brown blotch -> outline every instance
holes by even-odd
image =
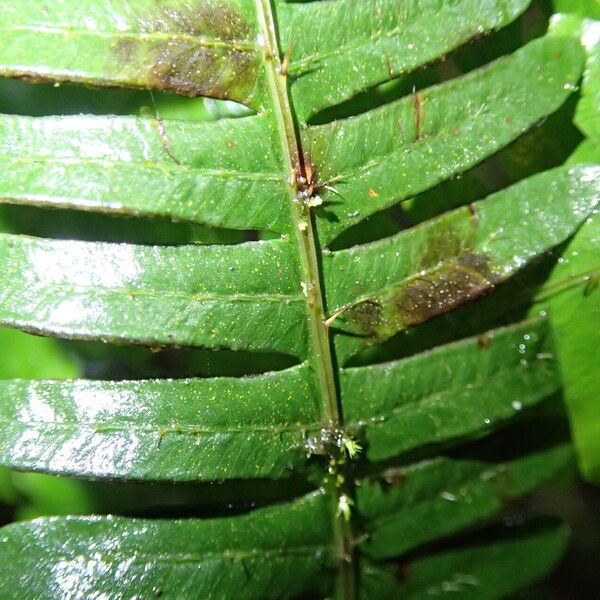
[[[214,37],[224,41],[247,40],[251,37],[251,31],[248,23],[228,5],[218,0],[197,0],[193,2],[182,2],[180,6],[165,6],[161,0],[156,0],[156,10],[138,17],[139,26],[146,32],[155,32],[175,33],[198,37]]]
[[[484,349],[488,348],[491,344],[491,337],[489,333],[485,333],[485,334],[480,335],[477,339],[476,343],[479,348]]]
[[[446,263],[429,273],[415,278],[378,298],[365,300],[344,311],[339,319],[347,325],[343,328],[347,334],[368,338],[374,341],[385,339],[408,327],[422,323],[456,308],[492,290],[496,282],[496,277],[491,271],[488,258],[484,255],[469,252],[464,254],[450,263]]]
[[[121,37],[116,43],[113,48],[114,54],[119,63],[124,64],[132,62],[137,59],[142,44],[139,38],[131,37]]]
[[[356,325],[361,333],[369,337],[376,337],[378,331],[384,323],[383,308],[381,304],[368,300],[358,304],[347,311],[344,318]]]
[[[424,102],[425,102],[423,95],[415,90],[413,90],[412,97],[413,110],[415,131],[415,141],[419,141],[422,137],[424,121],[425,117]]]
[[[471,253],[462,257],[454,263],[445,267],[430,275],[415,279],[400,289],[393,302],[399,321],[406,326],[419,324],[452,310],[457,307],[490,291],[495,286],[490,276],[488,258],[482,255]]]
[[[395,469],[388,469],[383,473],[385,483],[392,487],[398,487],[403,485],[407,482],[407,477],[405,473],[399,470]]]
[[[119,64],[140,68],[140,76],[137,83],[143,87],[168,91],[191,97],[203,96],[231,99],[244,102],[251,93],[257,77],[260,61],[257,51],[241,48],[241,43],[252,43],[252,35],[249,25],[230,7],[220,2],[197,2],[184,4],[180,7],[168,7],[157,1],[155,10],[138,17],[138,28],[145,33],[160,32],[166,35],[164,39],[144,40],[131,35],[121,39],[114,47],[114,54]],[[202,38],[214,39],[226,43],[222,45],[203,44]]]
[[[586,279],[584,287],[583,295],[588,296],[592,294],[599,287],[600,283],[600,276],[593,275]]]
[[[489,263],[489,258],[485,255],[472,252],[467,252],[458,258],[456,262],[459,265],[467,267],[487,277],[491,276],[491,271]]]

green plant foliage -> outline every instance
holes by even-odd
[[[395,585],[393,576],[369,565],[365,568],[365,598],[397,598],[399,593],[401,598],[417,599],[444,594],[460,594],[461,598],[477,600],[507,597],[540,572],[540,565],[555,560],[564,550],[568,534],[565,528],[558,523],[539,521],[520,527],[507,528],[503,531],[499,529],[488,533],[490,537],[486,542],[472,543],[441,554],[420,558],[403,566],[406,574],[404,583],[399,587]]]
[[[594,355],[589,349],[595,347],[600,339],[600,328],[589,325],[600,322],[600,294],[597,289],[600,278],[600,259],[598,250],[600,241],[600,221],[596,212],[575,235],[565,250],[561,262],[557,264],[548,281],[548,286],[556,286],[557,292],[545,302],[541,302],[535,307],[550,312],[556,327],[559,356],[575,444],[582,472],[588,480],[600,483],[600,427],[598,417],[600,406],[598,391],[600,376]],[[587,59],[575,121],[586,138],[568,161],[573,164],[600,161],[600,19],[600,7],[598,3],[581,1],[568,4],[558,2],[558,9],[579,16],[563,15],[555,24],[556,29],[574,32],[578,35],[587,51]],[[563,285],[563,281],[580,282],[581,286]]]
[[[26,589],[35,597],[68,597],[73,591],[88,596],[119,593],[124,595],[234,598],[241,588],[245,597],[254,599],[292,597],[299,591],[317,593],[327,588],[328,581],[318,575],[333,562],[329,545],[331,520],[326,499],[317,493],[288,506],[257,510],[251,514],[226,520],[175,520],[167,521],[127,519],[120,517],[76,517],[39,519],[29,523],[14,524],[4,529],[0,542],[8,551],[3,559],[20,565],[19,569],[3,569],[0,593],[9,598],[16,589]],[[89,576],[80,580],[81,568],[88,570]],[[249,583],[248,572],[254,575]]]
[[[341,598],[417,598],[453,591],[465,598],[501,598],[544,576],[560,558],[567,536],[565,526],[547,521],[480,529],[501,515],[507,503],[530,492],[563,468],[572,456],[568,438],[543,415],[546,401],[566,390],[576,415],[578,389],[590,390],[590,362],[578,361],[579,347],[594,338],[588,329],[598,239],[594,216],[600,197],[600,170],[591,144],[597,96],[579,16],[556,17],[550,33],[509,47],[458,72],[427,80],[427,65],[518,19],[529,6],[528,0],[326,0],[319,2],[272,0],[57,0],[1,0],[0,76],[43,83],[132,89],[138,92],[65,91],[65,110],[9,108],[0,117],[0,201],[32,217],[0,234],[0,324],[47,336],[150,349],[159,358],[176,351],[197,352],[206,368],[168,378],[121,378],[109,368],[92,379],[61,373],[0,381],[0,464],[12,469],[139,485],[161,484],[157,513],[135,517],[137,506],[115,503],[119,516],[57,516],[10,524],[0,531],[0,596],[8,598],[145,597],[228,599]],[[556,111],[571,97],[586,72],[577,124],[590,138],[568,164],[489,188],[445,183],[465,172],[475,182],[475,169]],[[91,488],[83,488],[78,513],[96,510]],[[139,371],[155,373],[146,354],[131,354]],[[181,507],[185,485],[196,485],[194,504]],[[585,455],[598,420],[577,440]],[[213,110],[203,97],[229,101]],[[567,252],[555,266],[545,263],[566,247]],[[408,224],[392,211],[407,206]]]

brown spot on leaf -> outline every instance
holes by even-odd
[[[490,346],[491,342],[491,338],[490,334],[486,333],[481,335],[477,338],[477,346],[482,349],[488,348]]]
[[[377,337],[377,332],[384,323],[383,308],[379,303],[368,300],[358,304],[347,311],[344,318],[356,325],[361,333],[369,337]]]
[[[385,339],[408,327],[422,323],[456,308],[492,290],[495,284],[495,278],[491,272],[486,256],[474,253],[466,253],[453,261],[445,264],[429,273],[415,278],[375,298],[367,299],[360,302],[343,312],[340,319],[345,325],[344,330],[349,334],[369,338],[374,341]]]
[[[161,0],[155,0],[156,9],[138,17],[139,26],[146,32],[157,32],[172,33],[197,37],[210,37],[225,41],[246,40],[251,36],[250,25],[231,6],[221,0],[197,0],[193,2],[181,2],[179,6],[167,5]]]
[[[372,198],[377,198],[379,195],[377,191],[371,188],[369,188],[368,191],[369,196]]]
[[[422,136],[425,116],[425,112],[424,105],[425,102],[423,94],[414,90],[413,89],[412,97],[413,109],[415,132],[415,139],[416,141],[420,140]]]
[[[436,272],[413,280],[405,286],[401,287],[393,301],[399,320],[406,326],[422,323],[447,312],[489,291],[494,287],[494,283],[489,279],[489,269],[487,257],[471,253],[462,257],[455,262],[445,266]]]
[[[191,97],[202,96],[231,99],[244,102],[252,92],[257,77],[260,62],[258,52],[253,46],[251,28],[238,13],[220,0],[212,1],[181,2],[181,6],[167,6],[157,0],[155,9],[138,16],[137,29],[146,34],[156,33],[160,36],[139,36],[134,32],[127,33],[114,45],[114,55],[121,66],[140,73],[133,83],[139,86],[168,91]]]
[[[471,204],[468,204],[468,209],[473,220],[478,221],[479,217],[475,206],[473,203],[469,203]]]
[[[592,275],[586,279],[584,287],[583,295],[588,296],[592,294],[599,287],[600,281],[600,276],[596,275]]]
[[[113,52],[119,63],[123,63],[124,64],[133,62],[136,59],[141,47],[141,39],[130,36],[128,37],[123,37],[118,40],[113,47]]]
[[[405,473],[397,469],[389,469],[384,472],[384,479],[387,484],[392,487],[398,487],[405,484],[407,480],[407,477]]]

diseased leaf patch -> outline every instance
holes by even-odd
[[[322,2],[243,0],[0,0],[6,18],[0,48],[0,74],[111,86],[116,85],[233,99],[260,113],[237,121],[197,126],[154,119],[3,119],[5,172],[18,171],[5,186],[6,201],[131,214],[160,215],[227,227],[268,230],[281,238],[217,248],[142,246],[32,239],[17,235],[0,236],[0,263],[5,263],[0,322],[58,336],[142,344],[276,352],[297,358],[298,365],[274,374],[174,381],[108,382],[12,382],[0,387],[8,402],[0,413],[0,436],[7,450],[0,458],[11,466],[83,476],[154,480],[221,480],[305,477],[320,490],[297,502],[208,521],[66,518],[4,529],[0,556],[10,591],[26,588],[30,596],[101,595],[279,598],[331,595],[336,570],[340,597],[355,598],[362,553],[381,561],[495,515],[506,500],[530,489],[566,457],[562,450],[529,457],[520,436],[513,463],[445,457],[406,467],[409,462],[485,434],[543,401],[560,387],[545,322],[530,322],[389,363],[346,369],[343,364],[355,352],[485,294],[577,230],[598,201],[597,172],[587,168],[555,171],[385,240],[376,225],[372,244],[333,252],[323,249],[353,224],[473,166],[559,107],[580,76],[582,55],[576,43],[550,35],[486,67],[352,118],[313,127],[305,120],[319,110],[436,58],[474,36],[508,23],[526,8],[529,0],[413,0],[341,0]],[[512,547],[501,548],[464,576],[454,570],[482,554],[485,547],[467,555],[437,554],[404,595],[457,591],[495,577],[514,586]],[[382,466],[405,465],[388,472],[395,490],[382,487],[375,474]],[[354,538],[350,519],[365,525],[367,540]],[[539,573],[552,563],[559,550],[539,560]],[[384,496],[382,511],[368,503]]]
[[[489,267],[489,257],[475,253],[467,253],[456,260],[428,274],[421,275],[392,291],[378,296],[376,300],[366,300],[357,304],[343,314],[340,320],[345,323],[344,332],[376,339],[384,339],[405,328],[422,323],[447,312],[492,290],[496,279]]]
[[[0,45],[0,70],[4,76],[28,78],[37,81],[69,81],[98,86],[120,86],[168,91],[187,96],[205,96],[229,99],[249,105],[259,106],[255,92],[263,58],[256,44],[257,32],[255,8],[253,4],[236,0],[137,0],[133,2],[126,0],[83,0],[77,4],[61,2],[45,5],[39,2],[8,0],[3,3],[2,41]]]
[[[332,315],[328,322],[339,334],[336,340],[338,356],[345,360],[358,348],[384,340],[399,332],[448,312],[489,292],[524,266],[528,261],[567,238],[588,216],[600,199],[596,166],[581,166],[574,168],[560,168],[540,174],[480,201],[453,211],[384,240],[326,255],[325,271],[331,273],[328,288]]]
[[[219,98],[235,98],[249,100],[259,67],[259,56],[254,45],[250,40],[251,32],[249,24],[230,6],[224,3],[199,1],[192,4],[183,4],[172,7],[159,5],[155,10],[137,17],[137,22],[142,32],[151,34],[150,38],[132,35],[121,39],[114,45],[114,55],[122,66],[139,65],[140,81],[146,80],[149,87],[164,90],[191,97],[204,96]],[[152,34],[161,34],[154,40]]]

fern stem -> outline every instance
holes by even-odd
[[[325,309],[325,302],[321,282],[319,262],[319,250],[317,245],[313,218],[310,207],[300,199],[294,181],[297,174],[303,171],[304,165],[300,138],[288,91],[287,77],[282,67],[281,52],[277,37],[272,0],[256,0],[258,16],[261,23],[269,83],[274,100],[273,105],[290,182],[289,197],[293,229],[299,246],[306,296],[307,313],[311,330],[311,360],[316,371],[321,394],[323,419],[333,427],[340,428],[343,424],[343,417],[338,397],[333,356]],[[337,514],[339,488],[334,483],[336,477],[330,477],[331,482],[332,510],[336,540],[338,563],[337,596],[344,600],[352,600],[356,598],[351,525]]]

